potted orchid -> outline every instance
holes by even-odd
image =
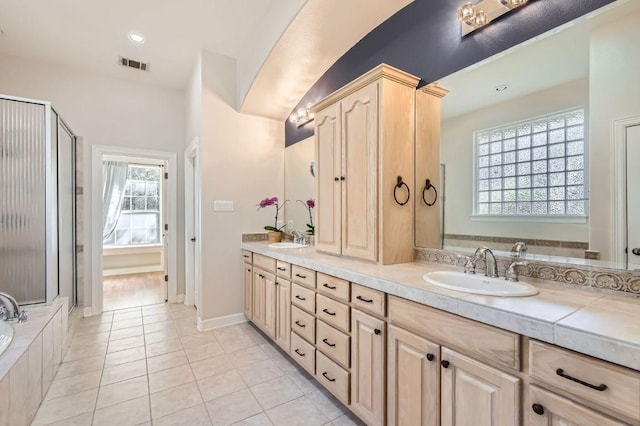
[[[306,231],[308,235],[315,235],[315,226],[313,223],[313,219],[311,209],[315,208],[315,203],[314,199],[311,198],[304,202],[301,200],[297,200],[297,202],[299,202],[303,204],[308,211],[309,215],[310,221],[307,225],[307,231]]]
[[[280,205],[277,197],[272,197],[270,198],[266,198],[260,201],[258,205],[258,209],[265,208],[269,206],[275,206],[275,215],[274,226],[267,225],[263,228],[268,231],[268,241],[273,242],[280,242],[282,238],[282,234],[281,229],[285,226],[278,227],[278,220],[279,210],[290,200],[286,200]]]

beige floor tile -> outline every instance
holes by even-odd
[[[175,303],[173,304],[168,304],[169,309],[173,312],[181,311],[183,310],[187,310],[191,309],[192,310],[196,310],[192,307],[187,306],[182,303]]]
[[[66,419],[53,423],[52,423],[47,426],[91,426],[93,418],[93,411],[82,414],[81,415]]]
[[[188,364],[188,360],[184,351],[182,350],[160,355],[155,357],[147,358],[147,366],[149,374],[175,367],[183,365]]]
[[[75,330],[74,335],[76,337],[105,332],[109,332],[111,328],[111,322],[105,322],[107,321],[99,323],[91,324],[85,324],[81,323],[77,326]]]
[[[307,372],[298,370],[294,372],[288,372],[287,375],[305,394],[309,394],[321,389],[322,389],[322,385],[321,385],[311,376]]]
[[[177,320],[178,319],[186,319],[184,318],[190,319],[195,321],[197,317],[197,312],[194,310],[190,309],[186,309],[186,310],[179,311],[172,313],[172,315],[173,319]]]
[[[217,342],[214,336],[210,333],[199,333],[199,334],[187,336],[183,336],[181,339],[182,343],[185,348],[191,348],[201,346],[206,344],[211,343]]]
[[[149,386],[151,393],[157,392],[195,381],[193,374],[189,365],[185,365],[149,374]]]
[[[72,344],[80,346],[81,345],[99,343],[108,341],[110,337],[110,332],[106,331],[103,332],[78,336],[74,336],[72,340]]]
[[[239,336],[246,335],[244,331],[242,326],[238,324],[229,326],[215,329],[210,332],[218,339],[225,339],[227,340],[235,338]]]
[[[286,376],[282,376],[280,377],[251,387],[251,391],[265,411],[266,410],[298,398],[304,395],[302,391]]]
[[[195,324],[184,325],[175,323],[175,325],[177,332],[180,336],[185,336],[192,335],[200,333]]]
[[[203,401],[197,386],[194,382],[186,384],[159,392],[151,394],[151,408],[153,420],[203,403]]]
[[[170,308],[171,304],[164,302],[163,303],[159,303],[146,305],[141,308],[143,312],[144,314],[144,312],[156,309],[163,309],[170,310]]]
[[[149,344],[146,345],[146,351],[147,357],[151,357],[171,352],[177,351],[183,349],[180,339],[174,339],[170,340],[162,341],[161,342]]]
[[[216,337],[216,338],[226,353],[232,353],[242,349],[251,347],[256,346],[256,342],[253,340],[246,334],[243,331],[242,334],[239,334],[234,337]]]
[[[321,426],[329,421],[315,405],[306,397],[302,397],[266,411],[269,418],[275,426]]]
[[[145,343],[148,344],[158,343],[158,342],[176,339],[179,337],[174,327],[170,329],[156,332],[145,334]]]
[[[238,370],[243,379],[248,386],[253,386],[260,383],[265,382],[283,375],[282,369],[281,371],[274,362],[270,360],[266,360],[257,363],[239,368]]]
[[[96,356],[105,354],[107,347],[107,342],[97,342],[99,343],[87,344],[82,344],[78,345],[72,344],[65,355],[64,362],[68,362]]]
[[[334,420],[329,424],[332,426],[366,426],[366,424],[359,419],[352,413],[348,413],[341,416]]]
[[[272,424],[266,414],[262,413],[233,424],[233,426],[271,426]]]
[[[191,363],[191,367],[196,378],[198,379],[222,373],[232,369],[233,367],[231,363],[226,355],[220,355],[216,357],[206,358],[206,359]]]
[[[145,315],[143,318],[143,324],[147,325],[148,324],[156,323],[160,322],[164,322],[168,321],[172,319],[171,314],[168,312],[164,313],[160,313],[153,315]]]
[[[87,391],[56,399],[44,401],[40,407],[33,421],[32,426],[38,426],[45,425],[66,419],[79,416],[81,414],[94,411],[98,389],[93,389]]]
[[[144,346],[145,342],[143,334],[138,336],[130,337],[117,340],[110,341],[107,349],[107,353],[110,353],[119,351],[133,348],[135,347]]]
[[[138,317],[140,318],[136,318],[119,321],[114,321],[112,324],[112,330],[117,330],[142,325],[142,317]]]
[[[248,328],[250,329],[244,329],[245,332],[256,344],[261,345],[265,344],[269,342],[269,340],[264,337],[261,333],[254,329]]]
[[[161,418],[154,419],[154,426],[210,426],[211,422],[208,413],[204,404],[200,404],[193,407],[169,415]]]
[[[105,368],[102,374],[102,378],[100,384],[103,386],[137,377],[147,375],[147,367],[146,360],[142,359],[135,361],[118,365],[111,367]]]
[[[211,342],[200,346],[192,347],[186,349],[186,353],[188,358],[190,362],[194,362],[205,359],[211,357],[218,356],[224,354],[222,348],[218,342]]]
[[[150,316],[167,313],[171,314],[171,310],[167,307],[161,306],[151,306],[149,307],[143,308],[142,312],[143,316],[143,317]]]
[[[96,410],[94,415],[93,426],[133,426],[138,425],[151,419],[148,396],[143,396],[138,398],[123,402],[104,408]]]
[[[120,312],[118,311],[114,313],[113,317],[113,321],[116,322],[130,319],[141,318],[142,314],[141,310],[132,310],[134,311],[124,312]]]
[[[144,333],[146,334],[153,333],[161,331],[170,330],[175,330],[175,325],[174,327],[173,321],[163,321],[144,325]]]
[[[259,346],[269,357],[273,359],[275,358],[279,358],[284,356],[277,348],[274,344],[268,343],[264,343],[266,344],[259,345]]]
[[[248,389],[224,396],[205,403],[213,425],[218,426],[226,426],[253,416],[262,412],[262,409],[259,404]]]
[[[60,379],[97,370],[102,370],[104,363],[105,357],[101,355],[97,356],[86,358],[80,360],[62,363],[59,368],[56,379]]]
[[[292,359],[288,355],[280,357],[275,356],[271,358],[276,364],[281,369],[287,374],[295,374],[303,369]]]
[[[345,406],[325,389],[310,393],[307,396],[309,399],[328,419],[333,420],[341,416],[349,411],[347,407]]]
[[[142,326],[133,326],[135,327],[130,327],[111,331],[109,340],[117,340],[132,337],[139,336],[145,333]]]
[[[149,389],[146,376],[143,376],[135,378],[100,387],[98,397],[96,408],[98,409],[140,397],[149,394]]]
[[[262,361],[269,359],[268,355],[258,346],[254,346],[249,348],[243,349],[232,353],[228,355],[233,364],[237,368],[242,367],[256,363]]]
[[[205,402],[246,388],[246,385],[236,370],[232,370],[219,374],[213,375],[197,381],[198,387]]]
[[[141,311],[141,307],[139,306],[134,306],[132,307],[125,308],[119,309],[117,309],[113,311],[114,315],[118,313],[137,312]]]
[[[106,355],[105,362],[105,368],[120,364],[134,361],[144,359],[146,355],[145,347],[138,347],[136,348],[130,349],[112,353]]]
[[[92,389],[98,388],[100,381],[101,373],[100,369],[95,371],[81,374],[65,378],[53,380],[46,396],[47,400],[63,397]]]

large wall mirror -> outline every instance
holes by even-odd
[[[308,235],[310,229],[308,225],[312,224],[315,225],[315,208],[311,208],[311,212],[306,206],[306,202],[310,199],[315,200],[315,193],[314,164],[315,151],[314,138],[310,137],[306,139],[288,147],[285,150],[285,199],[290,200],[285,207],[285,213],[287,224],[287,228],[290,230],[294,229],[300,232]]]
[[[440,156],[444,169],[444,225],[441,247],[467,252],[483,245],[508,252],[516,241],[526,241],[530,254],[539,254],[538,259],[561,260],[573,263],[585,263],[585,257],[599,259],[591,263],[632,269],[640,267],[640,176],[640,154],[638,137],[640,121],[640,1],[619,1],[482,62],[440,80],[439,85],[451,91],[443,98]],[[429,235],[421,235],[417,225],[416,246],[428,246]],[[638,256],[631,252],[638,247]]]

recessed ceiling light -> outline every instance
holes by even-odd
[[[499,85],[495,87],[495,90],[499,92],[506,91],[509,87],[509,85]]]
[[[143,35],[139,33],[135,32],[129,32],[128,35],[129,40],[130,40],[135,43],[139,44],[143,44],[145,41],[145,39]]]

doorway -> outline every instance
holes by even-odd
[[[627,269],[632,270],[640,270],[640,198],[634,189],[640,181],[640,168],[637,164],[637,161],[640,157],[640,125],[627,127],[626,132],[626,212],[626,239],[627,243],[626,258]]]

